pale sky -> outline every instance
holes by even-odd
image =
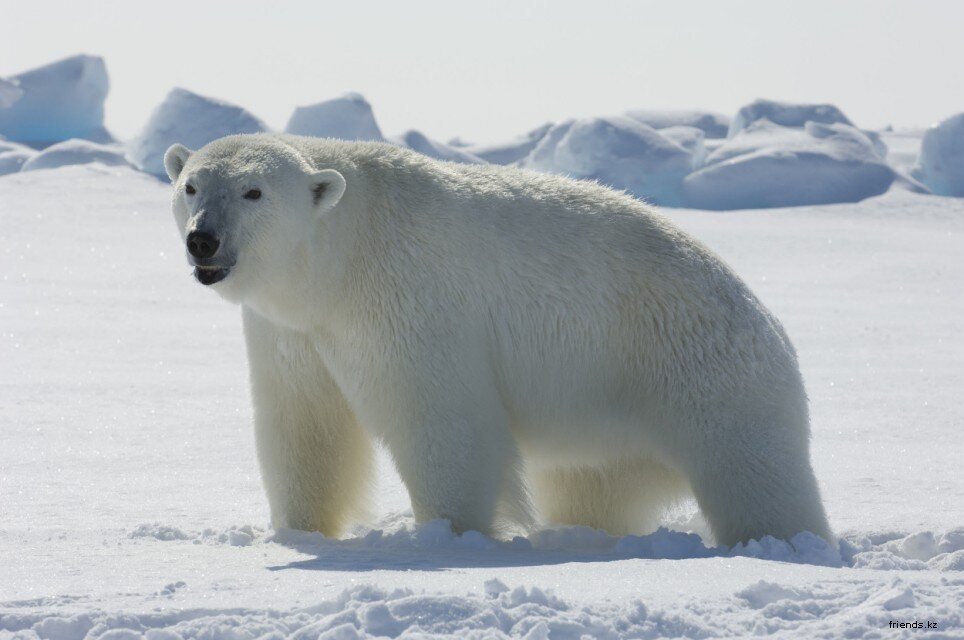
[[[964,1],[815,0],[645,1],[474,2],[405,0],[397,2],[244,2],[4,0],[0,14],[0,77],[80,52],[104,56],[112,84],[107,104],[107,125],[118,137],[134,136],[169,89],[176,85],[242,105],[275,128],[283,128],[294,106],[314,103],[354,89],[371,101],[382,130],[389,136],[414,127],[441,141],[457,135],[472,141],[499,141],[548,121],[578,116],[614,114],[633,108],[698,108],[733,114],[739,106],[759,97],[791,101],[832,102],[862,127],[927,125],[964,109]]]

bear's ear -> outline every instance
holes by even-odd
[[[166,152],[164,156],[164,165],[168,175],[172,182],[176,180],[183,169],[186,162],[193,152],[182,144],[173,144]]]
[[[329,212],[340,200],[346,191],[346,180],[338,171],[331,169],[326,169],[310,174],[310,180],[313,202],[320,215]]]

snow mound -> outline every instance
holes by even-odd
[[[808,122],[815,122],[825,124],[840,123],[850,125],[854,124],[835,106],[828,104],[796,104],[759,99],[740,108],[737,114],[731,121],[727,137],[732,137],[756,122],[764,120],[786,127],[802,127]]]
[[[129,538],[150,538],[162,541],[183,540],[191,539],[190,535],[176,527],[168,526],[157,523],[146,523],[139,526],[129,534]]]
[[[707,156],[703,168],[687,176],[683,182],[684,199],[687,206],[715,210],[743,209],[854,202],[886,192],[894,180],[895,173],[878,155],[871,140],[859,130],[847,124],[822,124],[810,121],[801,129],[779,126],[767,120],[760,120],[747,127]]]
[[[964,113],[959,113],[944,120],[926,131],[923,137],[920,152],[914,172],[915,177],[922,181],[934,194],[948,196],[964,197]]]
[[[371,105],[359,93],[349,93],[340,97],[308,106],[296,108],[285,128],[285,132],[290,134],[356,140],[383,141],[383,135],[375,119]]]
[[[659,110],[639,109],[626,112],[627,116],[637,121],[659,130],[671,127],[681,126],[694,127],[701,130],[707,138],[714,139],[726,137],[730,126],[730,119],[726,116],[718,113],[689,110]]]
[[[529,154],[544,137],[552,127],[550,122],[506,142],[489,145],[480,145],[458,144],[454,145],[490,163],[502,165],[508,165],[522,160]]]
[[[169,92],[162,103],[155,108],[142,132],[128,146],[127,157],[133,164],[144,171],[160,177],[166,177],[163,161],[164,152],[174,143],[181,143],[192,149],[197,149],[214,140],[232,134],[256,133],[265,131],[269,128],[259,119],[242,108],[220,100],[196,94],[184,89],[176,88]]]
[[[24,163],[21,170],[25,172],[44,169],[52,169],[64,166],[93,163],[98,163],[109,166],[131,166],[125,157],[123,148],[95,143],[87,140],[71,139],[51,146],[34,155]]]
[[[9,139],[40,147],[72,138],[80,138],[106,143],[112,139],[103,126],[104,104],[109,88],[108,76],[103,59],[95,56],[77,55],[34,69],[8,79],[0,87],[0,134]]]
[[[486,161],[466,151],[429,138],[417,130],[409,130],[397,138],[395,142],[400,145],[408,148],[434,159],[469,164],[485,164]]]
[[[692,169],[692,154],[680,145],[649,126],[625,116],[615,116],[571,120],[554,126],[522,162],[521,167],[596,181],[661,205],[676,206],[680,205],[680,185],[683,178]]]
[[[943,572],[964,571],[964,528],[956,528],[940,534],[929,531],[922,531],[876,543],[873,539],[867,536],[851,536],[841,540],[841,556],[847,564],[854,567],[888,571],[897,570],[911,570],[915,571],[932,570]]]
[[[202,544],[236,546],[248,546],[256,541],[265,539],[265,533],[263,529],[250,525],[234,526],[221,530],[209,528],[197,533],[189,533],[178,528],[157,523],[147,523],[139,526],[129,534],[130,539],[147,538],[166,542],[175,541],[189,541],[195,544]]]

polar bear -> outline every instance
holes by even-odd
[[[639,200],[596,184],[504,167],[443,163],[392,145],[268,134],[223,137],[195,152],[174,144],[163,159],[173,183],[173,211],[198,281],[241,307],[249,359],[258,455],[274,525],[337,535],[364,510],[374,440],[385,444],[409,493],[416,520],[448,519],[456,531],[498,532],[500,526],[532,526],[533,512],[542,522],[586,525],[617,534],[647,531],[663,509],[681,497],[693,494],[718,543],[730,545],[768,534],[787,539],[804,530],[831,538],[809,457],[808,405],[793,347],[780,324],[721,259]]]

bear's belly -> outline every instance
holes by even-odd
[[[556,362],[554,367],[526,370],[520,367],[504,377],[502,391],[511,432],[526,459],[535,461],[543,457],[553,462],[590,464],[643,455],[660,456],[666,448],[663,444],[669,441],[672,420],[665,402],[649,390],[646,381],[622,369],[579,369]]]

